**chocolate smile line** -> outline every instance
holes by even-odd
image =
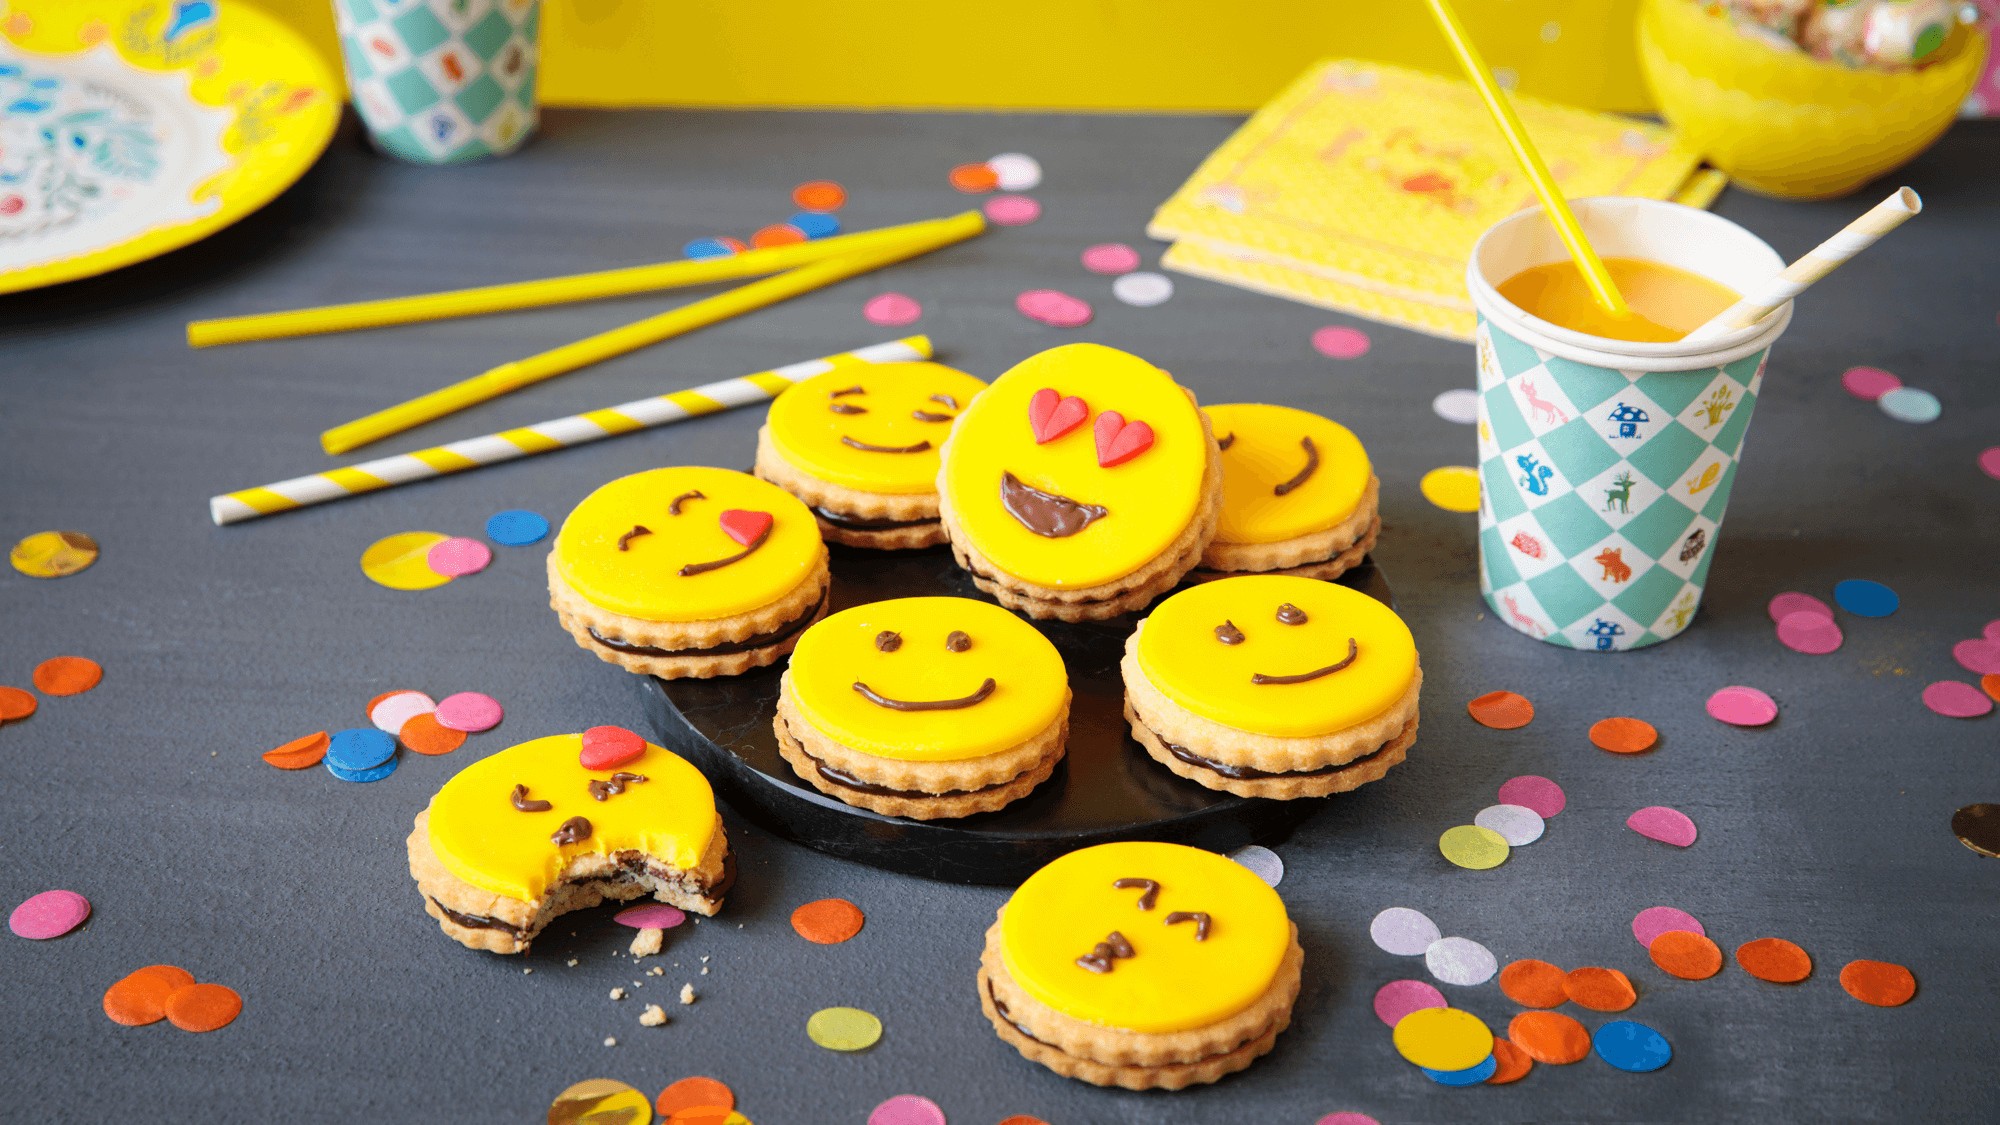
[[[1341,670],[1353,663],[1358,653],[1358,647],[1355,638],[1350,637],[1348,655],[1338,663],[1308,672],[1294,675],[1274,676],[1255,672],[1252,677],[1253,684],[1295,684],[1307,682]]]
[[[979,689],[970,695],[954,699],[927,701],[905,701],[882,696],[863,683],[858,681],[852,684],[853,690],[878,706],[897,711],[930,711],[960,709],[970,707],[987,699],[996,689],[996,681],[989,676]]]
[[[724,558],[684,565],[677,573],[682,577],[693,576],[722,568],[747,558],[761,548],[769,537],[773,524],[767,523],[763,529],[741,552]]]
[[[861,442],[850,436],[843,435],[841,439],[842,444],[861,451],[884,453],[898,453],[903,454],[924,452],[932,447],[928,440],[923,440],[907,446],[896,447],[880,446]]]

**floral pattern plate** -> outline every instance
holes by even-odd
[[[200,240],[264,205],[304,174],[330,141],[341,109],[340,80],[324,58],[292,29],[254,7],[215,0],[48,0],[38,3],[0,1],[0,294],[96,275]]]

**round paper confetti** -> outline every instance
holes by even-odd
[[[437,587],[452,581],[452,577],[433,571],[426,561],[430,548],[451,537],[436,532],[418,531],[392,535],[376,541],[363,552],[359,563],[365,575],[379,585],[398,590],[419,590]]]
[[[1520,847],[1534,842],[1542,836],[1545,830],[1545,820],[1532,809],[1520,805],[1498,804],[1484,809],[1473,818],[1475,826],[1496,832],[1510,847]]]
[[[1683,813],[1665,806],[1653,806],[1636,811],[1626,821],[1628,828],[1648,838],[1681,847],[1689,846],[1698,838],[1695,823]]]
[[[138,970],[112,985],[104,994],[102,1006],[107,1018],[126,1026],[145,1026],[165,1019],[165,1001],[174,991],[194,983],[192,976],[181,971],[184,981],[157,969],[171,967],[158,967]]]
[[[358,783],[365,783],[383,780],[392,774],[398,766],[400,759],[392,757],[381,765],[366,770],[348,770],[337,766],[330,762],[322,762],[328,772],[340,780]]]
[[[946,1118],[942,1110],[932,1101],[921,1096],[905,1094],[891,1098],[878,1105],[870,1114],[867,1120],[868,1125],[946,1125]]]
[[[1694,916],[1676,908],[1665,906],[1654,906],[1641,911],[1632,919],[1631,930],[1636,940],[1644,947],[1649,947],[1660,934],[1672,931],[1685,931],[1700,935],[1705,934],[1705,928]]]
[[[405,691],[391,694],[369,709],[370,720],[377,729],[396,736],[408,721],[418,715],[433,713],[437,705],[428,695],[415,691]],[[344,768],[364,768],[344,762],[336,762]]]
[[[1397,1024],[1393,1034],[1395,1048],[1407,1061],[1427,1070],[1456,1071],[1475,1066],[1491,1055],[1493,1036],[1485,1024],[1469,1012],[1448,1008],[1425,1008],[1411,1013]]]
[[[1534,718],[1533,704],[1525,697],[1510,691],[1494,691],[1471,700],[1467,705],[1468,712],[1477,723],[1495,729],[1514,729],[1525,726]]]
[[[1251,871],[1269,886],[1275,888],[1282,882],[1284,875],[1284,865],[1282,860],[1275,852],[1259,845],[1250,845],[1228,854],[1229,858]]]
[[[1600,749],[1619,754],[1633,754],[1647,751],[1655,745],[1658,737],[1656,729],[1642,720],[1626,717],[1614,717],[1601,720],[1593,725],[1589,732],[1589,740]]]
[[[1961,641],[1953,646],[1953,657],[1967,670],[1981,675],[2000,673],[2000,643],[1983,638]]]
[[[1434,977],[1446,983],[1464,986],[1478,985],[1493,977],[1498,967],[1494,955],[1482,945],[1462,937],[1446,937],[1432,944],[1425,952],[1427,967]],[[1455,1069],[1450,1066],[1437,1069]]]
[[[340,731],[331,736],[325,760],[328,765],[346,771],[359,771],[374,768],[391,759],[396,746],[394,736],[387,731],[357,728]]]
[[[1870,960],[1855,960],[1844,966],[1839,977],[1841,986],[1854,998],[1875,1006],[1898,1006],[1910,1000],[1915,994],[1916,982],[1912,973],[1905,966]]]
[[[1381,948],[1390,953],[1403,956],[1423,955],[1441,936],[1439,928],[1425,914],[1407,907],[1391,907],[1380,912],[1372,921],[1370,929],[1371,939]]]
[[[1373,1003],[1375,1013],[1382,1022],[1393,1028],[1406,1016],[1415,1011],[1427,1008],[1444,1008],[1449,1006],[1442,994],[1433,986],[1426,982],[1410,979],[1389,982],[1376,991]]]
[[[1439,849],[1446,859],[1459,867],[1475,870],[1485,870],[1498,866],[1506,860],[1510,850],[1508,841],[1495,830],[1475,825],[1461,825],[1449,829],[1440,836]]]
[[[1634,1073],[1643,1073],[1661,1069],[1671,1060],[1672,1049],[1665,1038],[1652,1028],[1632,1021],[1620,1020],[1607,1023],[1599,1028],[1593,1037],[1593,1046],[1599,1057],[1617,1069]]]
[[[681,1109],[662,1125],[753,1125],[741,1113],[727,1110],[719,1106],[698,1106]]]
[[[1928,423],[1937,419],[1941,414],[1941,403],[1933,393],[1906,386],[1889,391],[1876,400],[1883,413],[1899,421],[1916,424]]]
[[[1991,478],[2000,479],[2000,445],[1983,450],[1978,458],[1978,463],[1982,471]]]
[[[1420,481],[1420,491],[1427,500],[1439,508],[1449,511],[1467,513],[1478,511],[1480,506],[1480,480],[1477,470],[1466,466],[1444,466],[1428,471]]]
[[[2000,618],[1987,623],[1983,628],[1982,635],[1986,640],[2000,642]]]
[[[396,734],[401,744],[414,752],[428,756],[438,756],[450,753],[463,744],[467,736],[465,732],[443,726],[438,722],[434,713],[424,713],[411,717]]]
[[[1819,599],[1807,594],[1796,592],[1787,592],[1778,595],[1772,599],[1767,608],[1767,612],[1774,624],[1782,621],[1786,616],[1797,612],[1806,611],[1818,613],[1829,618],[1833,617],[1833,610]]]
[[[831,898],[808,903],[796,908],[791,916],[792,927],[803,938],[816,944],[827,945],[845,942],[861,932],[866,916],[856,904],[843,899]]]
[[[426,554],[426,564],[437,573],[454,578],[477,573],[491,563],[492,549],[482,542],[466,537],[452,537],[433,545]]]
[[[16,543],[10,551],[10,562],[16,570],[28,576],[40,578],[61,578],[78,573],[93,564],[99,556],[99,545],[90,535],[74,531],[48,531],[27,536]]]
[[[1312,347],[1323,355],[1332,358],[1345,360],[1358,358],[1370,351],[1371,341],[1366,332],[1350,327],[1329,325],[1316,330],[1311,337]]]
[[[1477,1066],[1458,1071],[1442,1071],[1426,1068],[1420,1068],[1433,1081],[1445,1086],[1460,1087],[1483,1083],[1493,1076],[1497,1068],[1496,1058],[1490,1055]]]
[[[101,681],[103,671],[100,665],[86,658],[74,656],[58,656],[42,662],[32,672],[32,681],[36,689],[47,695],[62,697],[80,694],[95,688]]]
[[[1974,718],[1982,716],[1993,710],[1994,701],[1980,690],[1960,681],[1940,681],[1925,687],[1922,696],[1925,706],[1939,715],[1956,718]]]
[[[770,224],[759,229],[753,233],[750,243],[753,248],[763,248],[793,244],[806,241],[806,236],[804,232],[788,224]]]
[[[1486,1080],[1487,1084],[1504,1084],[1519,1080],[1527,1074],[1533,1065],[1531,1056],[1507,1039],[1496,1039],[1494,1045],[1494,1058],[1497,1065],[1495,1073]]]
[[[791,199],[794,205],[806,211],[827,213],[839,210],[847,200],[844,188],[836,182],[825,180],[814,180],[799,184],[792,190]],[[662,1108],[661,1113],[670,1112]],[[721,1104],[717,1103],[699,1103],[704,1104]]]
[[[1722,957],[1719,947],[1704,934],[1683,930],[1668,930],[1657,935],[1648,947],[1649,956],[1662,971],[1681,979],[1700,980],[1714,976],[1722,968]]]
[[[1868,580],[1850,579],[1837,584],[1835,588],[1835,600],[1841,608],[1860,616],[1869,617],[1883,617],[1894,613],[1899,605],[1899,596],[1887,586]]]
[[[1532,959],[1523,959],[1511,963],[1499,972],[1499,983],[1502,991],[1507,997],[1524,1006],[1534,1008],[1555,1008],[1568,1001],[1566,986],[1566,973],[1559,967],[1548,962]]]
[[[1876,401],[1889,392],[1901,388],[1904,383],[1893,374],[1878,368],[1863,366],[1856,366],[1845,371],[1841,377],[1842,386],[1853,396],[1868,401]]]
[[[38,708],[38,701],[34,695],[27,691],[9,686],[0,686],[0,722],[20,720],[33,715]]]
[[[1001,226],[1018,226],[1033,223],[1041,216],[1042,208],[1038,201],[1031,197],[1019,195],[999,195],[987,201],[982,209],[989,221]]]
[[[1478,396],[1475,390],[1460,388],[1443,392],[1434,398],[1432,405],[1433,412],[1444,420],[1461,424],[1473,424],[1477,419]]]
[[[1539,1011],[1522,1013],[1514,1017],[1508,1028],[1507,1038],[1537,1062],[1553,1065],[1563,1065],[1578,1062],[1590,1052],[1590,1037],[1588,1031],[1572,1017],[1554,1012]]]
[[[1046,1122],[1030,1115],[1016,1114],[1004,1119],[997,1125],[1050,1125]]]
[[[171,993],[164,1003],[165,1016],[178,1028],[192,1032],[214,1031],[228,1025],[240,1014],[243,1004],[241,996],[226,986],[210,983],[197,983],[185,986]]]
[[[91,911],[90,903],[83,895],[67,890],[48,890],[32,896],[17,906],[9,916],[9,929],[20,937],[38,940],[51,939],[67,933],[83,923]]]
[[[1040,289],[1024,291],[1015,300],[1017,311],[1027,318],[1056,327],[1079,327],[1090,322],[1095,312],[1086,301],[1055,290]]]
[[[1811,959],[1803,949],[1794,943],[1781,938],[1763,938],[1744,943],[1735,952],[1735,960],[1746,971],[1760,979],[1777,983],[1793,983],[1806,978],[1811,972]]]
[[[1533,775],[1523,775],[1509,780],[1500,787],[1497,796],[1502,803],[1517,805],[1531,809],[1546,820],[1560,814],[1566,806],[1566,795],[1559,785],[1544,777]]]
[[[794,215],[787,220],[786,224],[806,235],[809,240],[824,238],[838,234],[843,229],[839,219],[832,215],[809,211],[805,211]]]
[[[875,1044],[881,1038],[882,1028],[880,1020],[870,1013],[856,1008],[835,1007],[819,1010],[807,1020],[806,1031],[813,1042],[828,1049],[846,1051],[862,1050]]]
[[[923,316],[923,307],[917,300],[896,291],[876,295],[863,305],[863,317],[873,325],[897,327],[913,323]]]
[[[716,1107],[731,1111],[735,1105],[735,1095],[730,1087],[718,1080],[706,1077],[687,1077],[672,1083],[661,1092],[655,1102],[655,1111],[663,1117],[670,1117],[681,1110],[699,1107]]]
[[[1362,1113],[1347,1111],[1343,1111],[1327,1115],[1318,1120],[1314,1125],[1380,1125],[1377,1119]]]
[[[394,695],[405,693],[413,689],[398,689],[381,693],[370,699],[364,708],[364,715],[371,714],[377,706]]]
[[[322,731],[294,740],[261,755],[263,760],[278,768],[292,770],[307,768],[320,762],[324,758],[331,739],[326,731]]]
[[[1139,268],[1141,261],[1138,251],[1128,245],[1120,243],[1104,243],[1086,248],[1081,255],[1082,266],[1091,272],[1113,276],[1128,273]]]
[[[613,916],[615,922],[632,928],[643,929],[651,928],[670,929],[679,926],[685,921],[686,915],[681,909],[662,903],[649,903],[624,909]]]
[[[1593,966],[1572,969],[1565,977],[1565,990],[1570,1000],[1583,1007],[1602,1012],[1614,1012],[1626,1010],[1636,1002],[1636,992],[1625,974],[1618,970]]]
[[[1794,651],[1811,655],[1829,654],[1839,649],[1844,640],[1843,633],[1831,617],[1812,611],[1799,611],[1787,615],[1777,626],[1776,635],[1780,642]]]
[[[483,732],[497,725],[504,716],[504,710],[498,701],[487,695],[475,692],[461,692],[448,696],[437,703],[434,714],[438,723],[449,729],[473,733]]]
[[[486,521],[485,532],[488,537],[498,543],[508,546],[526,546],[540,541],[550,532],[550,525],[547,519],[532,511],[520,509],[510,509],[495,514]]]
[[[1981,688],[1988,696],[1996,701],[2000,701],[2000,673],[1984,675],[1981,680]]]
[[[1731,725],[1749,727],[1766,725],[1777,718],[1778,709],[1772,697],[1757,689],[1740,686],[1730,686],[1717,691],[1707,701],[1706,710],[1711,717]]]
[[[984,163],[994,174],[998,188],[1009,191],[1026,191],[1039,186],[1043,174],[1041,166],[1033,157],[1019,153],[1006,153],[992,157]]]
[[[1112,285],[1114,296],[1123,303],[1137,307],[1152,307],[1163,303],[1172,297],[1174,289],[1172,281],[1162,274],[1151,272],[1133,272],[1117,278]]]
[[[1962,807],[1954,812],[1951,821],[1952,834],[1966,847],[1985,856],[2000,858],[2000,803],[1978,803]]]
[[[966,194],[977,194],[993,191],[999,184],[999,177],[990,166],[983,162],[962,164],[954,167],[948,172],[948,180],[953,188]]]
[[[683,246],[683,255],[689,259],[702,259],[732,256],[741,249],[748,249],[734,239],[714,238],[705,237],[692,240]]]
[[[583,1121],[618,1121],[623,1125],[647,1125],[652,1115],[652,1103],[638,1090],[624,1083],[606,1079],[594,1079],[575,1084],[561,1092],[550,1106],[547,1115],[548,1125],[563,1125]]]

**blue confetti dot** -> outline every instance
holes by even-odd
[[[841,224],[835,215],[813,212],[800,212],[786,220],[786,224],[800,231],[809,239],[817,239],[838,234],[841,229]]]
[[[1593,1046],[1599,1057],[1614,1067],[1628,1072],[1639,1073],[1654,1071],[1666,1065],[1672,1057],[1671,1047],[1662,1035],[1648,1026],[1631,1021],[1621,1020],[1609,1022],[1598,1029],[1593,1038]]]
[[[325,763],[327,770],[336,777],[344,781],[361,783],[378,781],[387,777],[395,771],[399,762],[398,758],[392,756],[389,760],[378,766],[364,770],[346,770],[333,765],[330,761]]]
[[[1424,1074],[1438,1084],[1454,1087],[1462,1087],[1482,1083],[1492,1076],[1497,1068],[1497,1058],[1490,1054],[1485,1060],[1471,1068],[1455,1071],[1446,1071],[1421,1068]]]
[[[516,509],[499,512],[489,518],[485,526],[485,531],[489,538],[502,545],[513,546],[531,545],[543,539],[550,532],[550,524],[545,518],[532,511]]]
[[[735,252],[727,243],[715,238],[702,238],[689,241],[682,249],[686,258],[695,259],[732,256]]]
[[[1936,420],[1941,414],[1941,403],[1934,394],[1920,389],[1904,386],[1889,391],[1877,399],[1877,404],[1883,412],[1894,419],[1908,423],[1921,424]]]
[[[369,728],[357,728],[338,732],[331,737],[324,761],[338,776],[359,771],[371,770],[391,760],[396,748],[396,738],[385,731]],[[356,778],[346,778],[350,780],[365,780]]]
[[[1894,613],[1900,605],[1898,594],[1883,584],[1866,580],[1847,580],[1836,585],[1834,593],[1837,604],[1849,612],[1866,617],[1883,617]]]

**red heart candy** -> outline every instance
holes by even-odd
[[[747,546],[766,533],[774,522],[774,517],[769,512],[735,509],[729,509],[722,512],[719,517],[720,526],[730,538],[740,545]]]
[[[1112,467],[1133,459],[1150,448],[1156,437],[1150,425],[1143,421],[1126,422],[1118,411],[1105,411],[1100,413],[1094,426],[1094,435],[1098,460],[1101,467]]]
[[[1062,436],[1079,426],[1089,414],[1085,401],[1075,396],[1063,397],[1054,389],[1044,387],[1032,396],[1029,406],[1029,417],[1037,445],[1042,444]]]
[[[608,770],[630,762],[644,753],[646,746],[644,739],[636,733],[617,726],[597,726],[582,732],[580,761],[584,768],[591,770]]]

